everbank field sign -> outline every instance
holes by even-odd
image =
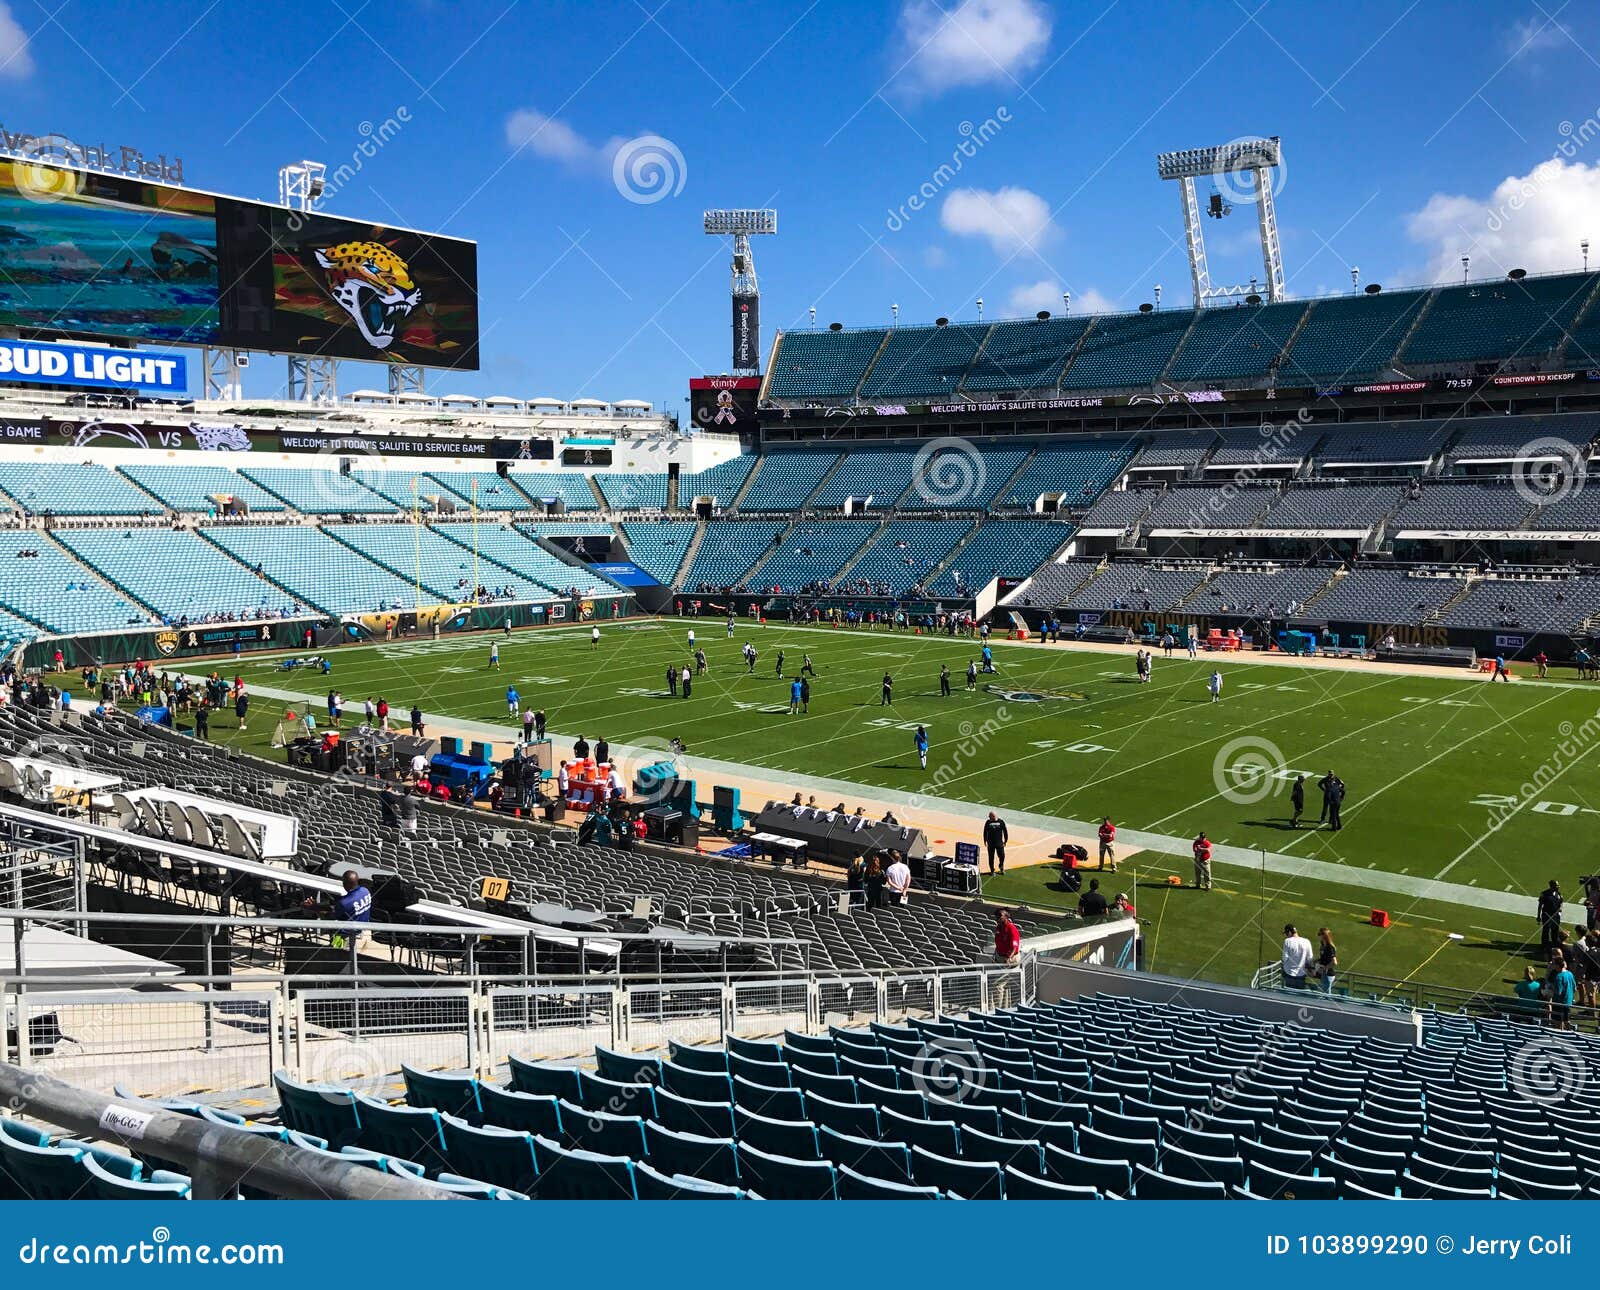
[[[44,162],[179,186],[183,185],[183,158],[159,153],[153,159],[132,145],[87,145],[60,133],[37,134],[14,131],[0,122],[0,154],[20,159]]]

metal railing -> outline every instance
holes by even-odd
[[[1494,994],[1416,980],[1404,980],[1351,971],[1335,974],[1329,997],[1386,1005],[1419,1012],[1434,1012],[1542,1023],[1546,1020],[1544,1005],[1527,1003],[1509,992]],[[1281,963],[1274,961],[1259,967],[1250,979],[1252,989],[1291,992],[1284,984]],[[1571,1008],[1571,1027],[1600,1034],[1600,1007],[1577,1005]],[[1324,991],[1319,981],[1308,980],[1304,989],[1294,989],[1291,993],[1321,995]]]
[[[421,987],[415,977],[283,975],[239,977],[101,977],[86,991],[82,979],[30,975],[25,987],[14,974],[0,974],[0,997],[9,997],[2,1060],[101,1091],[125,1086],[144,1096],[169,1096],[202,1089],[263,1087],[280,1067],[310,1082],[336,1082],[375,1093],[392,1083],[404,1063],[427,1069],[469,1070],[488,1078],[512,1055],[533,1060],[590,1057],[597,1045],[625,1051],[659,1049],[670,1043],[716,1044],[737,1037],[779,1036],[785,1029],[806,1032],[1009,1006],[1029,1001],[1030,953],[1018,963],[855,973],[847,976],[770,973],[732,977],[583,976],[535,983],[518,976],[449,977]]]
[[[237,1195],[246,1182],[254,1193],[293,1199],[458,1199],[455,1195],[400,1174],[388,1174],[330,1154],[308,1151],[270,1138],[156,1107],[102,1096],[36,1071],[0,1064],[0,1100],[9,1111],[26,1115],[84,1139],[114,1142],[132,1150],[142,1159],[157,1159],[188,1174],[195,1199],[226,1199]]]

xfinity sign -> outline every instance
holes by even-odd
[[[13,382],[58,384],[100,388],[131,388],[176,395],[186,394],[188,386],[186,358],[176,355],[154,355],[131,351],[88,346],[19,341],[0,341],[0,384]]]

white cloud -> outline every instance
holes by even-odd
[[[1564,24],[1552,18],[1546,19],[1541,16],[1535,16],[1516,22],[1502,32],[1502,43],[1509,58],[1520,58],[1548,50],[1567,43],[1570,39],[1570,29]]]
[[[941,207],[940,220],[945,231],[962,236],[985,237],[997,253],[1004,255],[1023,250],[1036,251],[1057,233],[1048,205],[1039,195],[1021,187],[1004,187],[993,191],[969,188],[951,190]]]
[[[1408,234],[1428,253],[1427,281],[1460,280],[1462,255],[1470,255],[1472,276],[1486,276],[1518,267],[1534,272],[1578,269],[1581,264],[1580,242],[1587,238],[1600,247],[1600,163],[1592,165],[1555,158],[1537,165],[1526,176],[1505,178],[1486,198],[1438,193],[1408,218]]]
[[[0,0],[0,78],[19,80],[28,78],[34,70],[34,64],[29,45],[29,37],[16,20],[9,5]]]
[[[1037,0],[962,0],[946,10],[933,0],[905,0],[900,13],[900,46],[895,77],[915,89],[938,92],[953,88],[996,82],[1008,84],[1040,63],[1048,47],[1052,23],[1050,11]]]
[[[531,108],[514,111],[507,119],[505,129],[507,143],[515,149],[582,169],[595,168],[609,172],[613,156],[626,140],[616,135],[601,143],[595,143],[587,139],[568,123]]]
[[[1035,314],[1043,309],[1057,316],[1063,312],[1063,286],[1055,279],[1043,279],[1036,282],[1021,284],[1012,289],[1008,297],[1008,310],[1013,315]],[[1118,312],[1117,304],[1093,287],[1071,293],[1070,313],[1075,316],[1080,315]]]

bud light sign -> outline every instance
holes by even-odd
[[[186,358],[172,354],[147,354],[135,351],[93,346],[20,341],[0,341],[0,383],[34,383],[97,388],[136,389],[162,394],[185,395],[188,387]]]

